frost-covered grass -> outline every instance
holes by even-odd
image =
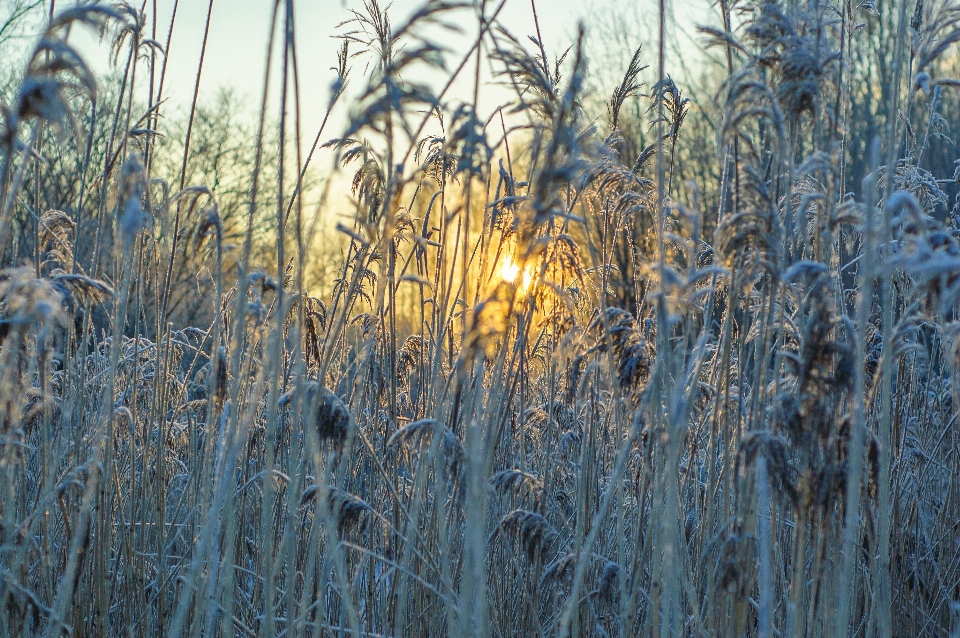
[[[594,92],[584,31],[563,57],[519,36],[528,28],[498,22],[499,2],[430,1],[404,25],[391,25],[386,8],[367,0],[336,34],[344,40],[329,104],[299,104],[294,39],[313,35],[288,1],[274,3],[269,72],[279,79],[286,110],[267,99],[252,123],[236,116],[228,96],[167,118],[162,86],[169,35],[154,32],[155,12],[147,5],[58,4],[25,69],[10,76],[0,133],[0,636],[846,636],[956,636],[960,628],[960,434],[957,430],[960,275],[953,174],[941,174],[958,81],[947,77],[960,35],[960,8],[951,0],[884,6],[849,2],[720,0],[721,23],[702,28],[701,39],[725,69],[716,95],[687,95],[672,78],[663,41],[636,52],[607,102]],[[114,49],[118,77],[100,86],[70,42],[70,31],[101,28]],[[479,112],[481,67],[496,69],[514,102],[492,113]],[[429,68],[476,80],[474,95],[453,95],[415,80]],[[346,130],[299,131],[299,111],[349,112]],[[464,51],[445,52],[430,35],[461,24]],[[320,183],[306,165],[336,174]]]

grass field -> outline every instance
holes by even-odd
[[[152,5],[6,1],[0,45],[19,49],[26,65],[4,66],[0,103],[0,636],[778,636],[960,637],[960,392],[953,380],[960,362],[960,150],[951,137],[960,109],[960,6],[954,1],[718,0],[719,21],[700,27],[707,79],[673,76],[664,1],[647,16],[660,34],[616,69],[591,67],[593,46],[614,36],[583,27],[566,52],[547,48],[538,26],[500,23],[503,0],[431,0],[403,24],[374,0],[353,3],[354,19],[328,34],[297,22],[294,0],[275,0],[260,103],[247,109],[229,94],[194,100],[178,111],[164,101],[165,61],[176,22]],[[342,37],[328,103],[300,104],[297,38]],[[99,31],[114,58],[113,76],[95,77],[70,37],[79,30]],[[491,72],[511,102],[492,111],[479,106]],[[320,132],[301,130],[301,112],[326,113]],[[465,44],[455,52],[436,44],[452,34]]]

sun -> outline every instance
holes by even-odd
[[[501,276],[504,281],[515,284],[519,290],[526,291],[532,283],[533,279],[533,275],[530,265],[522,267],[515,261],[512,255],[507,254],[501,268]]]
[[[501,275],[504,280],[511,283],[515,282],[516,278],[520,273],[521,268],[510,255],[507,254],[501,268]]]

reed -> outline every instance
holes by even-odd
[[[260,107],[251,120],[230,94],[202,101],[202,52],[191,104],[180,115],[162,99],[175,16],[164,44],[157,39],[157,3],[51,6],[11,1],[0,41],[29,15],[44,22],[22,69],[7,71],[0,118],[0,636],[335,636],[960,636],[960,391],[960,200],[950,113],[955,113],[960,10],[953,0],[919,0],[894,6],[799,0],[721,0],[719,22],[699,29],[706,59],[718,55],[708,82],[672,71],[666,5],[660,2],[653,55],[631,42],[617,78],[590,66],[605,35],[582,25],[566,53],[554,55],[540,32],[533,0],[530,27],[503,23],[504,1],[430,0],[398,27],[377,0],[364,0],[334,33],[343,40],[327,104],[301,104],[295,40],[304,33],[293,0],[273,0]],[[96,29],[111,45],[117,75],[97,81],[70,38],[77,29]],[[513,99],[490,114],[477,103],[490,67]],[[300,130],[305,108],[325,110],[319,132]],[[461,31],[462,52],[438,45],[441,31]],[[472,95],[452,94],[463,74],[472,74]],[[347,114],[344,130],[327,131],[338,109]],[[418,82],[441,71],[446,84]]]

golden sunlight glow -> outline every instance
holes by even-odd
[[[507,254],[501,268],[501,275],[504,280],[511,283],[515,281],[520,272],[520,267],[509,254],[508,256]]]
[[[521,287],[520,285],[521,290],[525,291],[529,289],[533,279],[533,274],[529,266],[528,266],[523,269]]]
[[[519,290],[524,291],[528,289],[533,281],[533,275],[530,264],[522,268],[514,259],[512,255],[507,254],[501,267],[501,275],[504,281],[513,283],[517,286]],[[516,281],[520,276],[520,282]]]

